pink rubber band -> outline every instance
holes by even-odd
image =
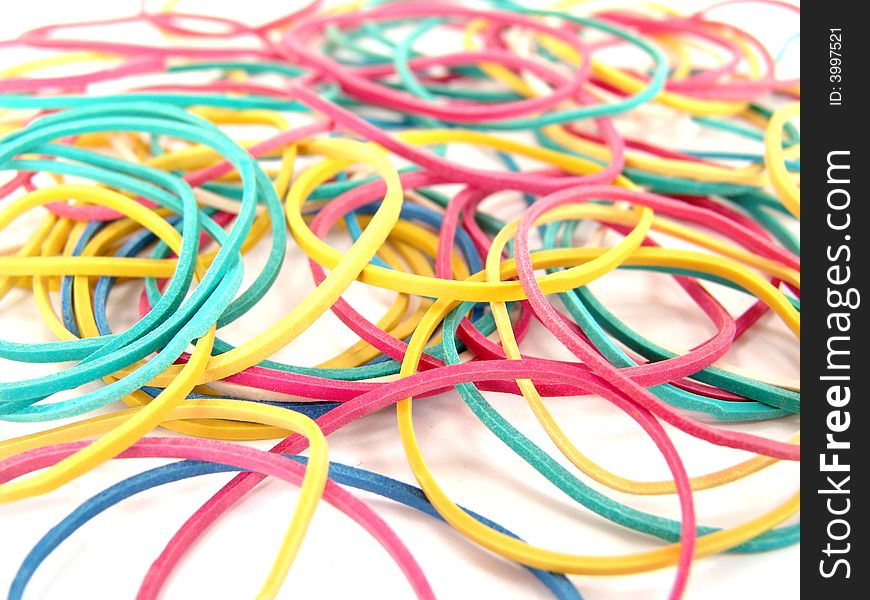
[[[304,477],[306,466],[276,453],[263,451],[250,447],[213,440],[194,438],[149,437],[139,440],[114,458],[180,458],[225,464],[255,472],[262,477],[272,476],[298,486]],[[328,479],[322,498],[358,523],[387,551],[402,571],[418,598],[435,599],[434,594],[421,568],[409,550],[384,520],[365,503],[336,483]],[[0,462],[0,483],[4,483],[33,471],[52,466],[88,445],[87,440],[41,447],[17,454]],[[146,578],[137,595],[137,600],[155,600],[159,593],[159,587],[152,586]],[[159,557],[152,565],[152,569],[161,562]]]

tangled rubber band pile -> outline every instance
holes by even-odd
[[[713,422],[777,420],[800,412],[799,382],[731,366],[721,359],[738,338],[753,345],[753,325],[770,312],[800,341],[799,185],[799,80],[777,78],[777,56],[751,34],[704,11],[686,15],[653,3],[561,2],[546,9],[500,0],[475,2],[371,2],[335,7],[316,2],[259,26],[174,8],[121,19],[37,28],[1,45],[0,52],[35,48],[45,55],[0,73],[0,227],[5,232],[0,267],[0,294],[26,289],[56,342],[1,340],[0,419],[45,425],[41,432],[0,441],[0,502],[13,502],[52,492],[113,458],[185,458],[131,477],[97,494],[46,533],[20,566],[8,594],[18,599],[45,558],[81,526],[118,502],[156,486],[209,473],[243,471],[186,521],[146,571],[137,598],[156,598],[181,557],[212,524],[268,476],[300,486],[289,527],[258,598],[276,597],[321,499],[354,519],[390,553],[418,598],[435,597],[424,569],[385,521],[348,488],[371,491],[443,520],[472,544],[524,567],[558,598],[580,598],[570,574],[613,576],[676,567],[669,598],[682,596],[694,560],[722,552],[764,552],[798,542],[799,492],[775,507],[764,498],[747,498],[758,516],[726,529],[698,520],[692,494],[760,473],[777,461],[799,461],[799,435],[779,441]],[[415,436],[412,406],[442,392],[459,396],[478,420],[540,475],[532,485],[550,485],[603,520],[662,542],[653,549],[620,555],[592,555],[580,540],[568,553],[534,545],[453,501],[429,468]],[[697,346],[679,351],[648,338],[618,318],[587,285],[605,286],[615,269],[653,270],[674,279],[716,331]],[[554,403],[582,406],[586,395],[604,398],[634,421],[666,460],[672,479],[640,482],[609,471],[588,457],[548,409]],[[395,410],[401,442],[419,488],[361,469],[328,462],[326,436],[378,410]],[[684,151],[618,132],[619,119],[658,112],[687,115],[697,126],[756,143],[756,154],[722,147]],[[315,290],[233,346],[219,331],[254,310],[277,279],[287,255],[307,256]],[[353,332],[359,341],[317,367],[284,364],[273,357],[329,311]],[[665,426],[714,445],[748,451],[752,458],[690,478]],[[490,391],[522,396],[561,457],[535,444],[489,402]],[[377,322],[365,318],[346,297],[352,283],[391,292],[394,302]],[[605,487],[624,494],[677,496],[679,520],[639,510],[598,490]],[[141,290],[138,321],[124,331],[112,327],[113,291]],[[532,327],[544,328],[573,359],[535,357],[522,344]],[[163,36],[152,45],[102,40],[99,33],[134,24]],[[43,376],[16,381],[11,362],[68,363]],[[716,296],[723,285],[752,298],[748,310],[733,315]],[[500,164],[485,167],[451,157],[457,147],[470,148]],[[424,38],[442,32],[458,45],[426,54]],[[485,201],[504,191],[510,202],[507,220]],[[256,247],[268,258],[255,272],[242,258]],[[238,442],[280,438],[269,453]],[[796,20],[791,4],[760,0]],[[611,57],[629,51],[631,67]]]

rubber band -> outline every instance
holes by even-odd
[[[0,46],[53,53],[0,71],[0,214],[0,300],[31,295],[43,329],[56,341],[0,340],[0,358],[47,365],[46,369],[13,371],[0,384],[0,417],[8,424],[74,420],[0,442],[0,500],[10,502],[49,493],[116,457],[160,456],[188,458],[108,486],[51,530],[26,557],[9,593],[19,598],[42,560],[83,523],[138,491],[201,474],[243,470],[183,524],[144,575],[138,598],[155,598],[180,560],[205,530],[268,475],[302,485],[292,521],[259,596],[275,598],[322,496],[357,521],[393,556],[417,597],[434,597],[420,565],[378,515],[337,483],[373,491],[445,520],[464,540],[530,570],[558,598],[580,597],[564,574],[621,575],[674,567],[669,599],[683,595],[693,561],[720,552],[759,553],[799,542],[799,492],[777,504],[760,502],[736,525],[723,529],[709,525],[694,496],[748,478],[782,477],[770,465],[800,459],[799,432],[783,442],[709,423],[787,419],[800,414],[800,381],[763,368],[747,369],[729,357],[736,343],[764,353],[763,329],[800,336],[800,190],[799,80],[776,72],[786,46],[773,48],[727,19],[726,2],[689,14],[651,2],[631,4],[565,2],[535,9],[500,0],[473,9],[459,2],[354,3],[325,10],[318,1],[254,24],[227,16],[191,14],[171,0],[161,9],[125,17],[37,27]],[[419,447],[413,417],[413,401],[456,392],[466,406],[450,418],[475,418],[530,470],[529,482],[611,529],[663,543],[616,555],[533,545],[460,506],[443,490],[433,470],[437,449]],[[554,407],[586,404],[599,396],[633,419],[660,452],[671,477],[637,479],[593,461],[597,449],[574,438]],[[419,488],[327,461],[325,436],[395,403],[399,435],[361,441],[400,441]],[[672,319],[703,318],[688,344],[635,327],[610,300],[615,270],[673,280],[655,296],[683,302]],[[351,337],[326,357],[297,366],[275,357],[329,311]],[[752,454],[689,474],[662,421],[702,441]],[[290,255],[306,260],[312,283],[275,317],[262,312],[266,295],[291,297],[276,285]],[[490,392],[520,397],[561,457],[533,442],[523,425],[505,419]],[[603,494],[590,480],[631,495],[673,495],[681,514],[674,520]],[[108,31],[131,24],[157,35],[154,41],[110,39]],[[269,453],[226,441],[282,439]],[[357,288],[377,295],[377,310],[358,303]],[[705,135],[701,144],[673,143],[684,131]],[[737,310],[727,310],[719,285],[734,291]],[[181,438],[148,437],[160,427],[176,431]],[[562,358],[540,348],[545,337]],[[775,94],[799,99],[782,107]]]
[[[800,103],[788,105],[776,111],[770,120],[765,138],[765,165],[770,173],[772,183],[784,205],[796,218],[800,219],[800,194],[798,186],[784,167],[782,144],[782,127],[784,122],[800,115]]]

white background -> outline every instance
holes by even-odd
[[[447,394],[414,403],[417,433],[429,464],[451,497],[540,545],[581,554],[615,554],[657,547],[661,543],[604,522],[559,493],[480,425],[456,394]],[[141,494],[97,517],[54,552],[32,580],[26,598],[132,598],[147,568],[179,525],[230,476],[219,475],[173,484]],[[202,539],[169,582],[164,597],[233,599],[253,596],[267,572],[296,498],[296,490],[280,482],[269,482],[231,512]],[[284,598],[407,598],[412,594],[402,575],[378,544],[340,513],[323,503],[280,595]],[[362,494],[402,537],[419,560],[441,598],[542,598],[547,592],[525,569],[504,561],[468,543],[444,525],[391,502]],[[554,398],[547,404],[579,447],[603,465],[624,476],[648,480],[669,477],[662,459],[636,426],[606,402],[590,398]],[[632,272],[613,274],[592,287],[620,317],[655,340],[683,348],[696,344],[713,332],[672,281],[662,276]],[[139,460],[111,462],[46,496],[0,507],[0,590],[5,590],[29,548],[53,525],[98,490],[163,461]],[[690,599],[783,598],[799,596],[798,546],[765,554],[716,556],[695,562],[686,597]],[[797,464],[779,464],[740,482],[694,495],[700,523],[721,526],[737,524],[785,500],[800,485]],[[386,410],[344,428],[329,438],[331,459],[414,482],[402,452],[393,410]],[[49,22],[132,14],[138,2],[28,0],[8,4],[0,22],[0,38],[7,39],[28,28]],[[746,340],[736,344],[727,357],[728,362],[783,376],[799,377],[799,348],[785,328],[769,314]],[[312,289],[299,249],[289,248],[287,265],[255,316],[251,313],[222,332],[225,340],[238,343],[260,331]],[[643,133],[677,147],[762,148],[730,135],[701,131],[685,118],[656,108],[619,123],[624,132]],[[674,573],[671,569],[648,574],[610,578],[572,577],[584,596],[593,600],[664,598]],[[329,313],[277,356],[290,363],[312,365],[346,347],[354,338]],[[748,5],[719,10],[715,16],[747,26],[775,51],[799,26],[797,17]],[[15,291],[0,303],[0,331],[6,340],[52,340],[26,293]],[[712,447],[669,428],[691,475],[709,472],[747,459],[748,453]],[[276,2],[190,2],[181,4],[184,10],[248,18],[252,23],[291,9],[294,3]],[[561,458],[520,397],[488,393],[497,409],[554,457]],[[375,320],[392,301],[389,294],[354,285],[347,297],[368,317]],[[643,510],[679,518],[675,497],[635,497],[604,490],[613,497]],[[797,417],[769,423],[728,426],[784,440],[800,426]],[[124,285],[112,297],[116,328],[130,324],[136,289]],[[58,366],[0,362],[0,380],[7,381],[43,374]],[[569,358],[539,327],[524,347],[531,354]],[[8,439],[40,428],[0,421],[0,439]],[[744,297],[710,286],[734,312],[747,305]],[[0,65],[16,64],[31,55],[19,49],[1,49]],[[512,217],[520,205],[509,197],[494,209]],[[264,252],[248,256],[247,280],[256,273]],[[30,228],[22,220],[13,233],[24,236]],[[797,51],[793,47],[789,60],[794,71]],[[703,3],[681,2],[681,7],[700,7]]]

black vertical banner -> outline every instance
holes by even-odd
[[[801,119],[802,157],[801,182],[804,261],[808,293],[801,297],[807,315],[802,343],[802,511],[801,582],[810,598],[820,592],[833,600],[870,597],[866,547],[870,540],[866,526],[868,470],[870,428],[863,342],[868,342],[865,302],[870,302],[865,276],[870,264],[867,206],[870,168],[866,135],[870,97],[867,92],[865,62],[870,54],[870,34],[861,15],[865,3],[837,0],[806,2],[802,8],[801,69],[803,89]]]

